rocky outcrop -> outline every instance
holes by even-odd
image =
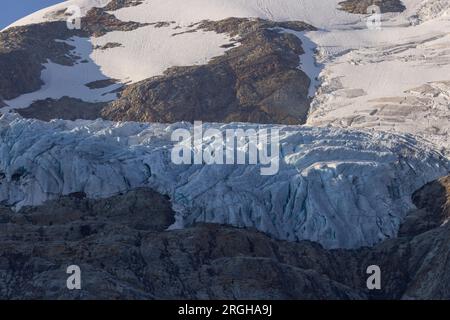
[[[102,36],[109,32],[116,31],[130,31],[148,25],[141,23],[129,21],[125,22],[117,19],[114,15],[107,13],[104,8],[93,8],[88,11],[85,17],[83,17],[81,23],[82,31],[86,32],[89,36],[98,37]]]
[[[419,209],[411,214],[404,223],[400,232],[401,235],[416,235],[437,228],[449,221],[450,217],[450,175],[437,181],[431,182],[418,191],[413,196],[413,201],[417,208]]]
[[[297,31],[312,30],[311,26],[298,22],[277,23],[259,19],[255,20],[231,18],[216,22],[206,21],[195,26],[188,32],[212,31],[228,34],[236,39],[235,47],[227,51],[225,55],[213,59],[206,65],[187,67],[178,67],[167,70],[164,75],[139,82],[126,88],[119,99],[113,102],[102,111],[103,118],[124,121],[173,122],[199,120],[213,122],[246,122],[292,124],[304,123],[309,110],[310,100],[307,93],[311,82],[308,76],[299,69],[299,56],[304,53],[301,40],[295,35],[283,32],[279,28],[286,28]]]
[[[407,8],[403,4],[401,0],[347,0],[339,3],[340,9],[350,13],[359,14],[367,14],[369,6],[375,5],[380,8],[381,13],[398,12],[402,12]]]
[[[171,151],[179,146],[172,135],[174,132],[193,133],[194,127],[188,123],[166,124],[149,124],[132,122],[86,121],[54,121],[50,123],[24,119],[17,115],[9,114],[0,118],[0,173],[0,201],[18,208],[29,205],[39,205],[60,195],[82,191],[92,198],[105,197],[139,187],[151,187],[170,196],[175,206],[180,223],[191,225],[199,222],[231,224],[240,227],[252,227],[283,240],[313,240],[328,248],[354,248],[374,245],[388,238],[395,237],[401,222],[413,207],[410,198],[414,192],[425,184],[446,174],[450,170],[449,161],[429,144],[411,137],[379,132],[363,132],[330,128],[314,128],[302,126],[278,126],[280,151],[275,150],[268,161],[259,164],[207,165],[177,165]],[[202,131],[207,135],[213,129],[225,139],[227,132],[249,132],[243,136],[260,131],[260,136],[266,134],[273,126],[254,124],[204,124]],[[206,140],[204,151],[209,150],[211,141]]]
[[[142,4],[143,0],[111,0],[103,9],[106,11],[113,11],[118,10],[122,8],[128,7],[135,6]]]
[[[63,97],[57,100],[53,99],[48,99],[36,101],[26,108],[16,110],[16,112],[25,118],[32,118],[47,121],[54,119],[75,120],[79,119],[94,120],[100,117],[100,112],[106,105],[106,103],[91,103],[83,101],[79,99],[67,97]]]
[[[125,89],[118,100],[105,107],[99,115],[106,119],[125,121],[175,122],[200,120],[214,122],[244,122],[298,124],[305,122],[310,104],[308,92],[311,81],[308,76],[299,69],[300,55],[304,53],[301,40],[293,34],[282,32],[283,28],[296,31],[311,30],[312,26],[299,22],[274,22],[263,20],[231,18],[217,22],[207,21],[191,26],[190,32],[211,31],[228,34],[236,40],[225,55],[216,58],[206,65],[170,68],[163,76],[148,79],[132,85]],[[104,8],[91,8],[81,22],[82,30],[69,30],[64,21],[58,21],[10,28],[0,35],[0,67],[7,72],[0,74],[0,94],[7,100],[15,98],[22,94],[38,90],[42,84],[40,74],[47,60],[66,65],[73,65],[79,59],[69,53],[74,47],[63,41],[73,36],[88,37],[98,37],[112,31],[130,31],[148,24],[121,21],[107,11],[122,6],[139,5],[137,1],[112,1]],[[68,110],[68,106],[61,104],[62,100],[48,99],[38,101],[26,110],[18,112],[27,117],[42,119],[52,119],[57,118],[72,119],[73,115],[65,116],[63,110]],[[158,22],[155,27],[163,26],[170,22]],[[121,45],[110,43],[102,49]],[[88,112],[86,119],[92,119],[92,113]],[[1,46],[9,49],[2,54]],[[47,108],[45,116],[41,110]],[[76,116],[84,116],[82,111]]]
[[[14,27],[0,33],[0,77],[0,96],[7,100],[15,98],[22,94],[34,91],[39,89],[43,83],[40,76],[43,68],[43,64],[49,60],[64,65],[72,65],[76,58],[69,52],[75,48],[63,41],[55,41],[55,39],[66,40],[76,33],[67,28],[66,23],[62,22],[51,22],[43,24],[38,24],[21,27]]]
[[[399,238],[389,240],[375,247],[356,250],[325,250],[319,245],[309,242],[288,242],[278,241],[251,229],[237,229],[218,225],[202,224],[183,230],[165,230],[175,221],[168,199],[148,189],[138,189],[128,193],[101,200],[85,199],[86,194],[78,193],[49,202],[39,207],[26,207],[16,214],[5,207],[0,209],[0,297],[6,299],[38,298],[55,299],[66,298],[89,299],[346,299],[450,299],[449,255],[450,225],[435,226],[418,234],[405,232]],[[447,213],[450,196],[447,178],[422,188],[415,196],[417,205],[428,203],[420,209],[443,216],[432,201],[423,200],[430,194],[434,194],[438,185],[446,187],[445,193],[439,188],[440,201],[445,200],[443,210]],[[82,272],[82,291],[69,291],[66,287],[66,268],[73,264],[80,265]],[[368,291],[366,286],[367,266],[380,265],[382,272],[382,291]],[[413,213],[410,220],[419,223],[421,218]]]
[[[331,255],[316,245],[279,242],[253,230],[242,230],[214,225],[199,225],[186,230],[163,231],[174,222],[169,200],[147,189],[141,189],[103,200],[87,200],[84,194],[74,194],[56,201],[51,201],[40,207],[28,207],[15,214],[6,208],[0,209],[0,297],[4,299],[41,298],[52,299],[69,298],[92,299],[106,298],[139,299],[197,299],[201,298],[234,299],[252,298],[259,299],[284,299],[309,298],[351,299],[364,298],[363,294],[327,277],[323,272],[330,269],[334,276],[334,268],[327,266]],[[66,267],[74,264],[79,265],[82,271],[82,290],[73,292],[66,288]],[[343,252],[343,257],[353,258]]]

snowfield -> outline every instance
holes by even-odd
[[[395,236],[401,222],[413,205],[411,201],[412,193],[426,183],[448,173],[450,169],[450,162],[425,142],[419,141],[408,135],[398,135],[379,132],[362,132],[340,129],[293,126],[279,127],[281,139],[281,154],[280,173],[274,176],[261,176],[259,166],[221,165],[173,165],[170,157],[172,148],[171,133],[178,128],[191,129],[191,125],[184,123],[170,125],[158,124],[118,123],[103,121],[54,121],[47,123],[35,120],[26,120],[11,114],[0,118],[0,202],[17,207],[42,204],[46,200],[77,192],[84,192],[91,198],[106,197],[138,187],[149,186],[169,196],[178,215],[175,228],[196,222],[207,222],[228,224],[240,227],[254,227],[279,239],[316,241],[328,248],[352,248],[374,244],[384,239]],[[272,127],[242,124],[206,124],[218,129]]]
[[[400,14],[387,14],[383,17],[382,30],[370,30],[363,25],[310,32],[306,35],[319,47],[317,59],[324,67],[320,75],[321,87],[316,94],[308,120],[309,125],[318,126],[330,124],[343,127],[370,128],[381,130],[416,134],[433,142],[445,152],[450,154],[450,101],[448,97],[449,88],[445,82],[450,79],[450,15],[450,2],[446,0],[404,0],[407,10]]]

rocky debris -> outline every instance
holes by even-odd
[[[148,189],[137,189],[128,193],[99,200],[87,199],[84,193],[73,194],[37,207],[26,207],[15,213],[6,207],[0,208],[0,297],[4,299],[58,299],[65,298],[88,299],[360,299],[450,299],[449,251],[450,239],[450,225],[439,226],[417,235],[405,233],[399,238],[389,240],[375,247],[356,250],[327,250],[312,242],[287,242],[275,240],[255,230],[233,228],[219,225],[201,224],[182,230],[166,230],[175,221],[168,199]],[[82,291],[69,291],[66,287],[66,268],[74,263],[82,269]],[[382,271],[382,291],[368,291],[366,285],[366,268],[374,264],[380,266]],[[415,195],[421,199],[434,193],[438,184],[445,183],[447,205],[450,197],[447,178],[426,186]],[[435,206],[429,201],[419,201],[424,204],[423,210],[434,210]]]
[[[282,32],[278,28],[287,28],[298,31],[311,30],[311,26],[301,22],[272,22],[259,19],[230,18],[225,20],[215,22],[205,21],[192,27],[188,32],[198,32],[202,30],[226,33],[235,38],[239,45],[227,51],[225,55],[213,59],[206,65],[186,67],[175,67],[167,70],[163,76],[151,78],[129,86],[123,92],[119,99],[109,104],[101,113],[105,119],[126,121],[172,122],[199,120],[213,122],[245,122],[295,124],[304,123],[309,109],[310,101],[308,94],[310,79],[299,68],[299,56],[304,53],[301,40],[295,35]]]
[[[446,300],[450,299],[450,276],[448,273],[450,266],[449,251],[450,243],[450,225],[447,224],[412,237],[405,236],[395,239],[389,240],[368,251],[361,260],[363,266],[374,265],[380,266],[382,273],[382,289],[378,292],[372,292],[371,297],[375,298],[390,299],[441,299]]]
[[[163,76],[151,78],[132,85],[123,92],[120,99],[105,107],[101,114],[105,119],[119,120],[163,122],[191,121],[200,120],[214,122],[247,122],[293,124],[305,123],[310,103],[308,96],[310,80],[299,68],[299,56],[304,53],[301,40],[293,34],[284,33],[276,28],[286,28],[297,31],[312,30],[311,26],[301,22],[273,22],[261,20],[231,18],[216,22],[206,21],[192,26],[188,32],[212,31],[229,34],[237,39],[225,55],[214,59],[206,65],[170,68]],[[112,1],[104,8],[93,8],[81,19],[82,30],[69,30],[64,21],[59,21],[11,28],[2,33],[0,39],[0,66],[5,72],[0,75],[0,95],[8,100],[39,89],[43,84],[40,77],[43,65],[47,60],[64,65],[73,65],[80,58],[69,54],[75,48],[63,41],[73,36],[86,37],[91,36],[98,37],[112,31],[128,31],[148,25],[143,23],[121,21],[106,11],[129,5],[138,5],[140,1]],[[48,119],[51,114],[43,116],[40,112],[33,116],[36,106],[32,106],[21,112],[25,117],[34,117],[40,119]],[[39,111],[44,102],[49,102],[48,109],[56,110],[56,99],[38,101]],[[156,22],[154,27],[163,27],[174,22]],[[103,47],[94,49],[106,49],[121,45],[117,43],[111,43]],[[62,112],[58,111],[52,118],[57,118]],[[93,118],[90,112],[87,119]],[[74,118],[70,115],[64,119]]]
[[[401,0],[347,0],[339,3],[340,7],[341,5],[340,9],[354,14],[367,14],[369,6],[375,5],[380,8],[381,13],[398,12],[402,12],[407,8],[403,4]]]
[[[416,14],[412,15],[409,19],[412,25],[418,25],[427,21],[435,19],[442,16],[447,15],[450,8],[450,2],[447,0],[441,1],[443,0],[430,0],[421,2],[417,8]]]
[[[49,299],[73,298],[88,299],[141,299],[208,298],[225,299],[310,298],[351,299],[364,298],[364,295],[328,278],[322,272],[331,256],[317,245],[279,242],[253,230],[241,230],[215,225],[200,225],[185,230],[163,231],[174,222],[169,200],[148,189],[141,189],[125,194],[101,200],[88,200],[80,193],[49,202],[40,207],[28,207],[15,214],[5,207],[0,210],[0,297],[4,299],[42,298]],[[66,289],[66,268],[74,263],[82,268],[83,290],[73,292]]]
[[[68,97],[63,97],[57,100],[50,98],[34,102],[29,107],[15,110],[15,111],[25,118],[32,118],[47,121],[54,119],[75,120],[79,119],[94,120],[99,118],[101,110],[105,107],[106,103],[90,103],[79,99]]]

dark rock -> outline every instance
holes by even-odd
[[[450,176],[449,176],[428,184],[414,194],[412,199],[418,210],[411,213],[402,226],[400,231],[400,235],[409,236],[414,236],[436,228],[442,225],[446,221],[450,220]]]
[[[119,80],[111,79],[107,79],[103,80],[99,80],[95,81],[85,84],[85,86],[91,89],[94,89],[105,88],[117,83],[118,81]]]
[[[96,46],[95,45],[94,50],[105,50],[113,48],[121,47],[122,45],[123,44],[113,42],[109,42],[104,45],[102,46]]]
[[[102,8],[106,11],[115,11],[126,7],[137,6],[141,4],[142,4],[143,0],[112,0],[108,2],[108,4]]]
[[[45,121],[49,121],[53,119],[76,120],[78,119],[93,120],[100,118],[100,113],[102,109],[107,104],[102,102],[98,103],[93,103],[82,101],[83,100],[67,97],[63,97],[56,100],[50,98],[33,102],[29,107],[15,110],[18,113],[25,118],[33,118]]]
[[[190,298],[217,298],[294,299],[298,298],[313,299],[325,298],[336,299],[350,299],[365,298],[364,294],[339,282],[352,282],[343,275],[339,274],[327,264],[333,259],[331,254],[312,243],[291,243],[276,241],[257,231],[236,229],[217,225],[199,225],[185,230],[165,231],[174,221],[169,199],[147,189],[140,189],[123,195],[99,200],[81,199],[73,196],[47,202],[42,207],[28,207],[15,214],[6,208],[0,208],[0,297],[4,299],[20,299],[24,298],[45,299],[65,298],[96,299],[102,298],[157,299]],[[73,292],[66,288],[66,268],[74,263],[82,268],[82,290]],[[357,264],[351,254],[342,253],[349,270]]]

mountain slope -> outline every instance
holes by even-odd
[[[417,134],[430,140],[447,153],[449,143],[448,74],[448,36],[446,31],[450,26],[445,12],[450,8],[448,0],[424,0],[324,1],[309,0],[297,1],[250,0],[133,1],[71,0],[44,10],[18,21],[3,32],[10,39],[16,39],[15,33],[30,32],[38,26],[65,24],[67,8],[74,5],[81,7],[83,32],[62,31],[52,37],[58,47],[56,51],[72,57],[69,62],[61,62],[61,53],[56,57],[49,52],[29,62],[34,68],[18,72],[19,78],[12,82],[10,77],[0,77],[0,94],[8,105],[3,111],[24,108],[23,115],[45,119],[62,117],[64,113],[51,111],[69,99],[84,100],[87,112],[67,113],[67,120],[79,117],[92,118],[92,109],[98,110],[96,116],[116,120],[175,122],[198,120],[225,122],[242,121],[271,123],[349,126]],[[9,66],[9,60],[29,59],[26,40],[14,53],[0,54],[0,65],[12,70],[21,70],[19,66]],[[367,28],[365,10],[372,4],[379,5],[383,14],[381,31]],[[240,23],[230,24],[230,17],[245,19],[259,18],[264,23],[253,26],[259,30],[243,31]],[[304,22],[312,26],[301,29],[285,27],[283,36],[269,28],[286,21]],[[287,64],[275,56],[278,49],[284,58],[294,53],[300,56],[296,64],[293,55]],[[228,61],[235,55],[248,56],[247,61]],[[262,54],[249,51],[249,46],[266,48]],[[190,93],[174,97],[166,93],[178,91]],[[209,81],[225,83],[223,87],[217,85],[205,86]],[[102,87],[89,88],[89,84],[104,82]],[[203,20],[209,20],[208,27],[198,27]],[[265,70],[267,74],[255,74],[253,70]],[[104,104],[103,111],[96,107],[99,102]],[[42,42],[46,49],[49,45],[48,40]],[[286,52],[286,44],[294,46]],[[264,38],[254,36],[255,31]]]
[[[192,131],[192,125],[181,123],[174,125],[77,121],[73,122],[58,121],[47,123],[5,116],[1,120],[0,133],[1,169],[0,201],[19,208],[25,205],[38,205],[49,199],[77,192],[84,192],[91,198],[106,197],[138,187],[150,187],[170,197],[177,214],[177,227],[190,225],[196,222],[208,222],[228,224],[240,227],[253,227],[279,238],[293,241],[305,239],[316,241],[330,248],[342,247],[351,248],[373,244],[396,235],[401,222],[412,208],[411,194],[426,183],[448,173],[450,169],[449,161],[427,144],[412,137],[373,132],[367,133],[326,128],[296,127],[282,127],[236,124],[226,126],[206,124],[204,130],[216,128],[223,132],[228,129],[280,128],[280,170],[275,176],[261,176],[261,165],[175,165],[171,160],[171,151],[175,143],[171,141],[171,132],[181,127]]]
[[[70,0],[21,19],[0,33],[0,188],[0,297],[74,297],[60,290],[61,271],[68,259],[78,259],[90,278],[79,298],[239,298],[388,299],[448,298],[449,194],[448,176],[450,169],[450,80],[448,0],[93,0]],[[275,176],[262,176],[263,165],[177,165],[170,159],[175,144],[170,135],[177,129],[193,130],[192,121],[205,121],[203,130],[214,129],[221,133],[263,129],[262,138],[269,138],[269,131],[280,130],[280,156],[272,154],[273,165],[279,163]],[[374,264],[383,268],[383,289],[376,293],[366,291],[367,266]],[[80,29],[69,29],[66,21],[76,7],[81,11]],[[371,16],[367,12],[371,5],[381,6],[381,31]],[[203,147],[211,147],[215,138],[208,135],[202,139]]]

